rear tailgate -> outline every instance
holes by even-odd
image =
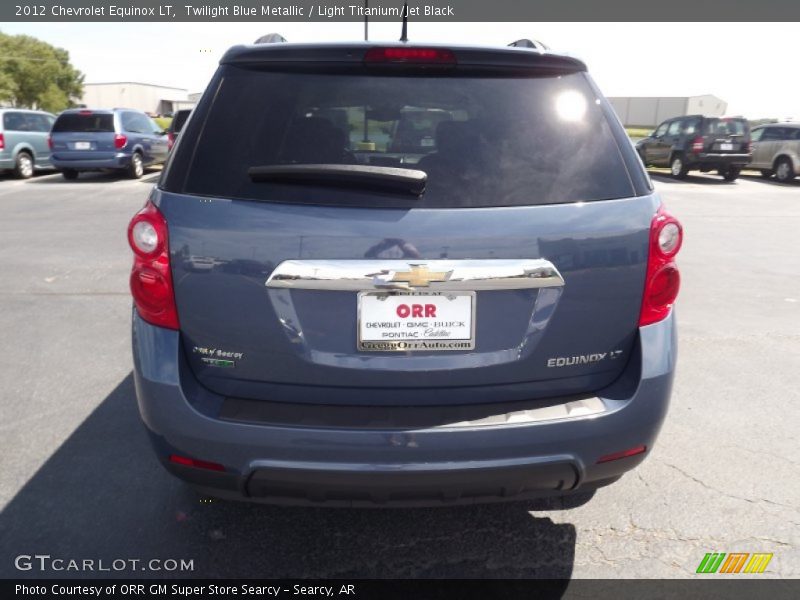
[[[605,109],[583,73],[439,77],[422,74],[346,73],[335,75],[263,71],[224,65],[190,123],[154,199],[168,221],[172,270],[184,349],[191,369],[208,389],[230,396],[323,403],[439,403],[484,402],[579,393],[603,388],[621,373],[635,342],[645,274],[650,223],[658,201],[651,195],[636,195]],[[300,164],[392,165],[426,171],[428,188],[421,197],[361,188],[352,182],[332,187],[301,180],[292,183],[257,181],[247,175],[252,166]],[[397,153],[391,137],[402,114],[411,110],[449,111],[431,146]],[[438,340],[434,346],[364,347],[364,339],[394,342],[398,330]],[[467,340],[462,348],[446,344],[451,339]]]
[[[529,393],[551,396],[602,388],[613,380],[626,363],[635,337],[644,279],[649,226],[655,201],[650,197],[586,204],[577,216],[572,205],[457,210],[389,210],[287,206],[162,194],[158,200],[169,223],[173,270],[185,351],[196,374],[211,389],[230,395],[270,397],[277,390],[256,383],[301,384],[303,399],[321,401],[329,397],[325,386],[370,387],[364,401],[376,401],[375,388],[439,388],[539,382]],[[416,249],[419,257],[405,261],[415,265],[446,254],[449,260],[546,258],[554,264],[564,279],[564,287],[476,291],[475,351],[419,352],[358,352],[358,291],[271,289],[265,284],[276,266],[286,260],[364,259],[375,247],[387,247],[386,267],[394,269],[398,245],[388,246],[386,240],[402,240],[401,246]],[[501,389],[489,389],[493,399],[505,400]],[[450,401],[444,393],[438,399]]]
[[[717,154],[745,154],[750,152],[750,132],[749,123],[743,118],[707,118],[704,123],[703,136],[705,152]]]

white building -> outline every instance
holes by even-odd
[[[694,114],[698,114],[706,116],[723,116],[727,110],[727,103],[718,97],[708,94],[704,95],[685,97],[609,97],[608,99],[616,112],[623,125],[633,127],[654,127],[663,121],[673,117]]]
[[[189,95],[186,89],[136,82],[109,82],[105,83],[90,83],[84,84],[84,93],[80,103],[87,107],[96,109],[121,107],[139,110],[152,115],[170,114],[182,108],[193,108],[195,103],[189,99]]]

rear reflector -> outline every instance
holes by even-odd
[[[404,47],[376,47],[368,49],[364,58],[364,63],[403,63],[418,64],[422,63],[455,64],[456,60],[454,53],[450,49],[428,48]]]
[[[644,445],[640,445],[630,449],[606,455],[597,460],[597,464],[605,463],[641,454],[647,451],[647,447]]]
[[[215,471],[224,471],[226,470],[224,466],[220,464],[202,460],[185,457],[173,454],[169,457],[170,462],[184,466],[185,466]]]

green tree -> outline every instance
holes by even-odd
[[[72,106],[82,96],[84,75],[70,64],[68,52],[30,36],[22,35],[9,36],[0,32],[0,100],[21,107],[42,109],[56,112]]]
[[[3,71],[0,66],[0,104],[12,102],[15,96],[17,87],[11,76]]]

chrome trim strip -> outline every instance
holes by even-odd
[[[471,291],[562,287],[564,283],[563,277],[550,261],[543,259],[469,259],[451,260],[447,259],[421,260],[285,260],[277,266],[266,282],[267,288],[346,291],[391,290]]]
[[[452,428],[477,427],[519,425],[541,422],[590,417],[595,417],[608,410],[602,399],[598,397],[592,397],[535,409],[523,410],[471,420],[439,425],[435,429]]]

